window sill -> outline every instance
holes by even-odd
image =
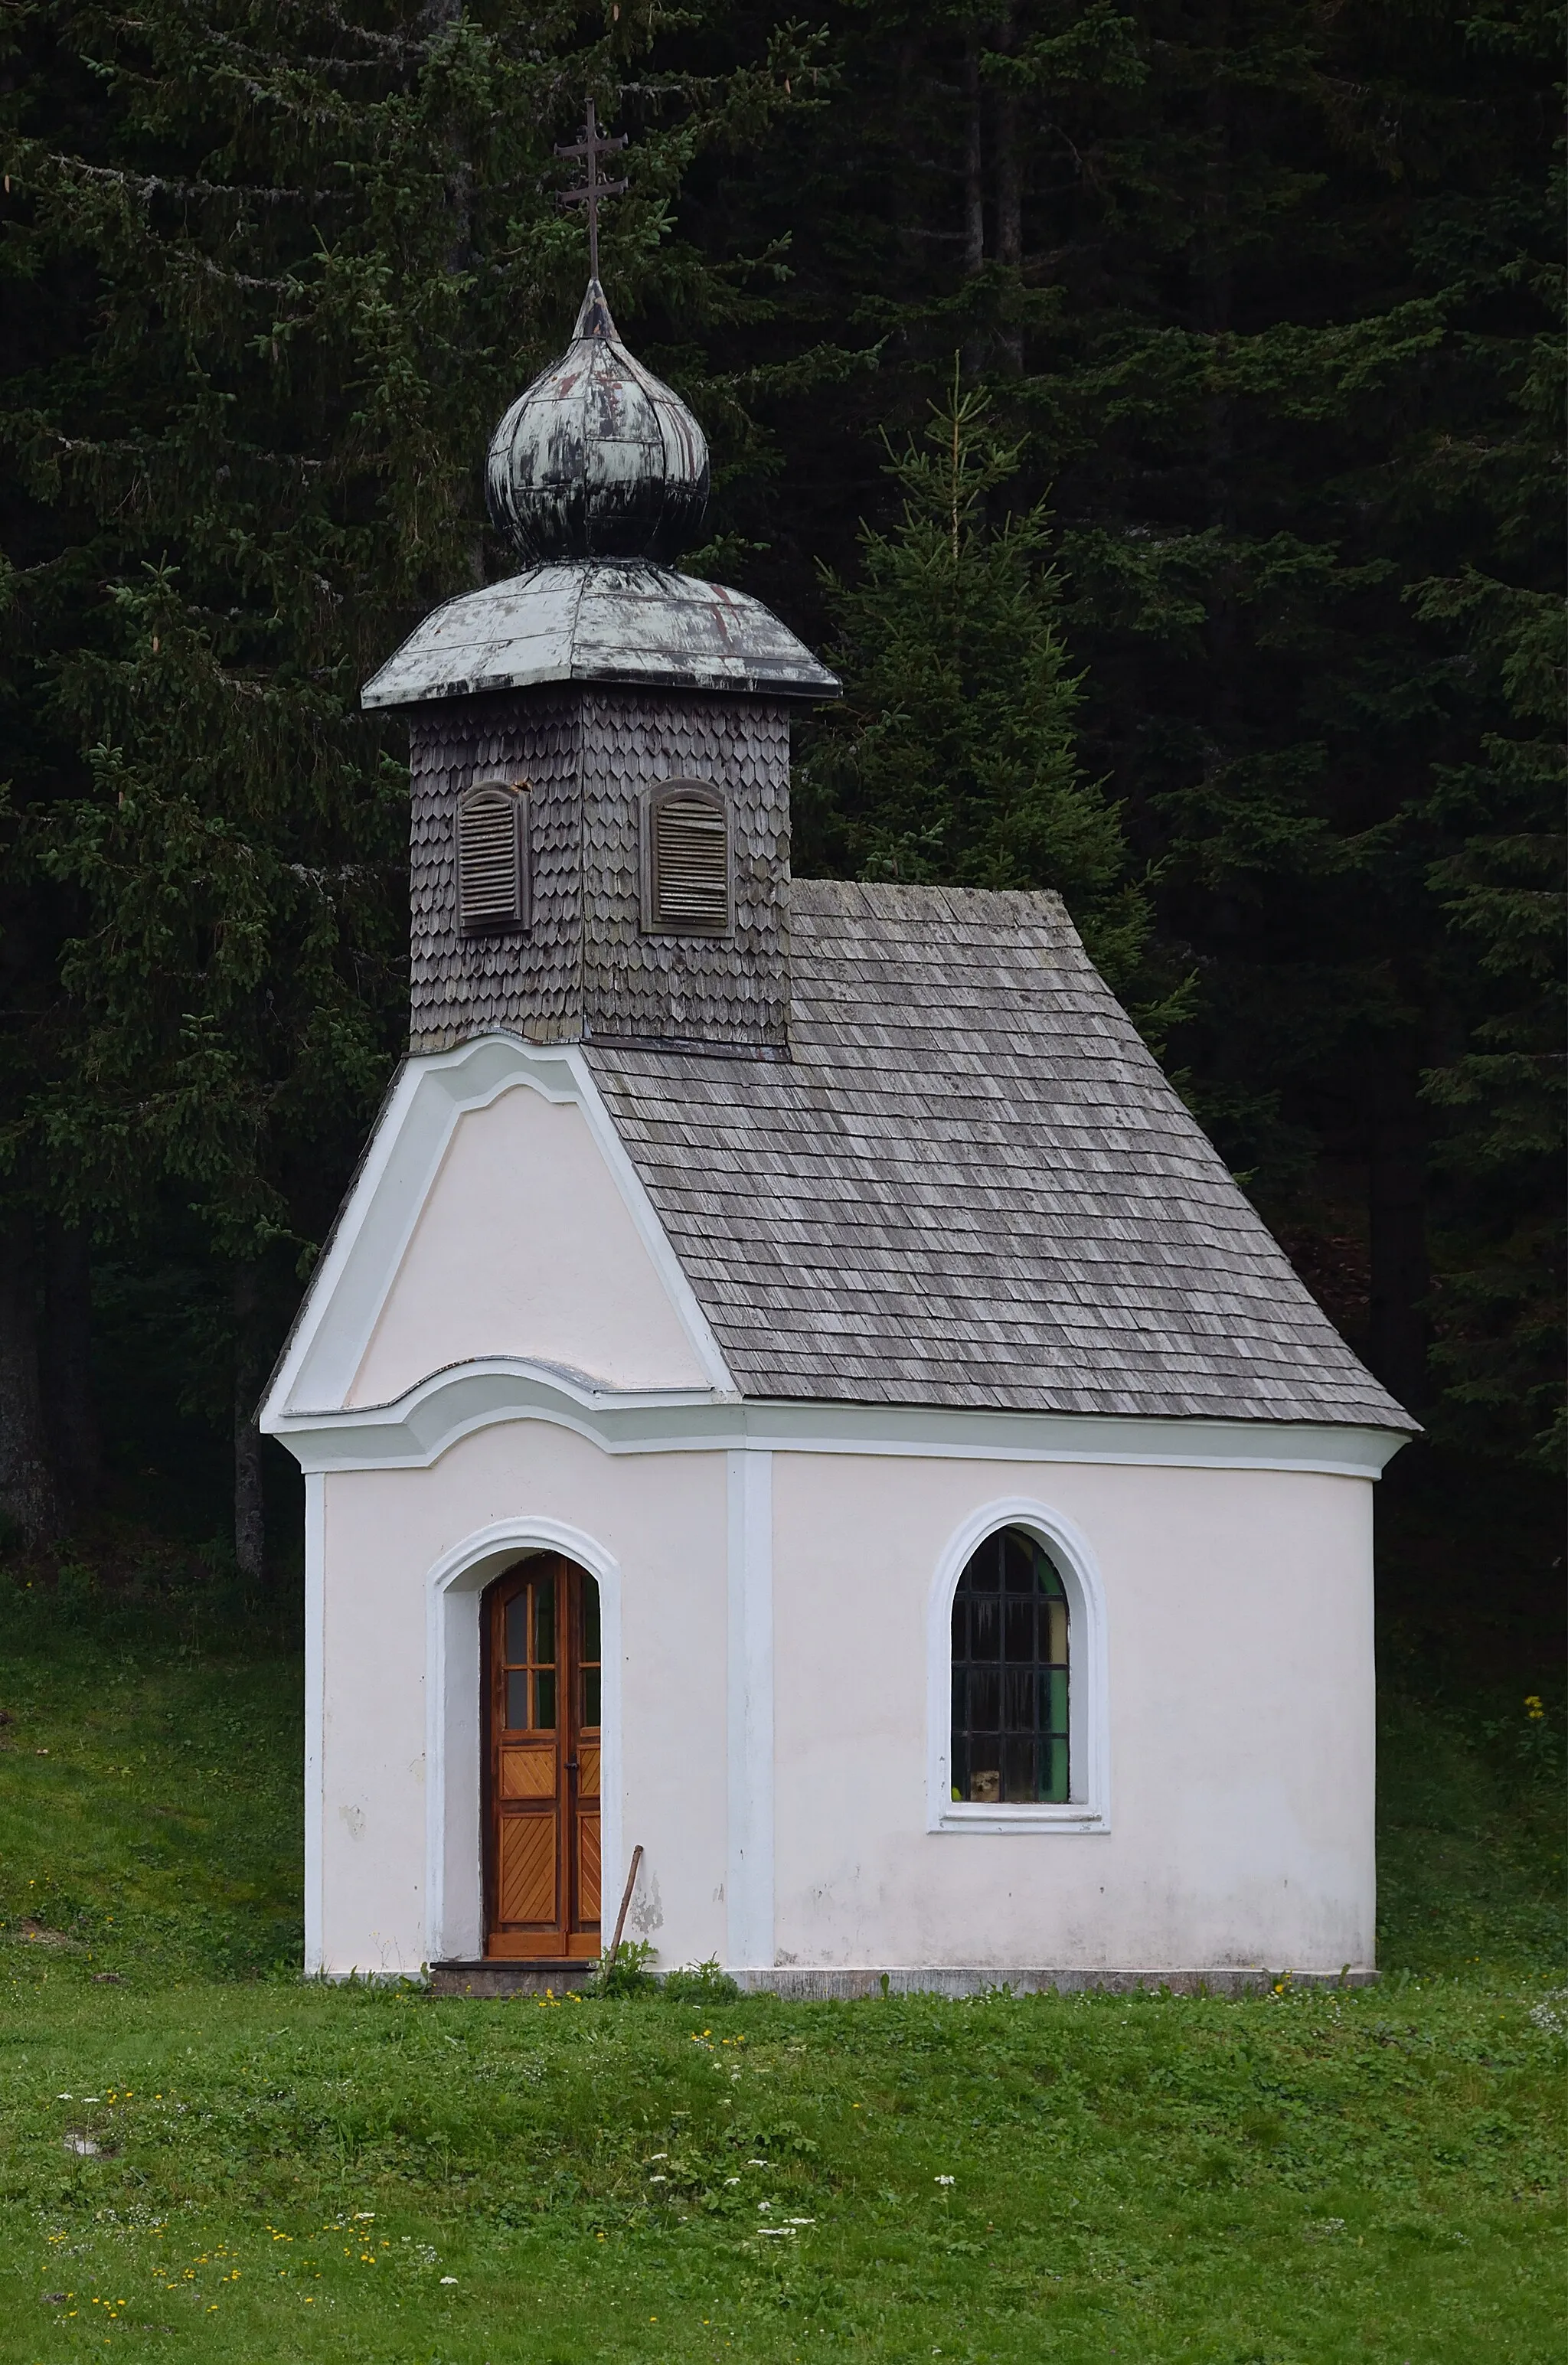
[[[1070,1834],[1108,1832],[1109,1815],[1103,1810],[1079,1802],[1053,1805],[995,1805],[953,1802],[939,1809],[927,1828],[937,1833],[1056,1833]]]

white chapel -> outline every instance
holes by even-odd
[[[709,463],[698,422],[621,342],[596,277],[567,351],[507,412],[489,452],[489,506],[522,571],[437,610],[365,688],[364,703],[407,715],[413,768],[410,1044],[269,1390],[263,1418],[305,1471],[307,1514],[307,1949],[313,1971],[420,1975],[480,1991],[572,1983],[602,1951],[636,1857],[627,1927],[666,1967],[716,1958],[745,1986],[802,1994],[1338,1975],[1374,1965],[1372,1485],[1413,1427],[1318,1309],[1090,963],[1058,896],[795,880],[790,865],[790,717],[838,684],[755,600],[674,570],[704,512]]]

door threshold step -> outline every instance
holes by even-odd
[[[497,1998],[511,1996],[540,1996],[579,1990],[585,1987],[596,1967],[594,1960],[580,1958],[556,1960],[492,1958],[471,1961],[450,1961],[431,1964],[429,1971],[430,1990],[433,1995]]]

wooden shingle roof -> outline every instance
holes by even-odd
[[[1417,1427],[1358,1361],[1309,1294],[1092,967],[1058,895],[795,880],[791,892],[791,1064],[588,1046],[588,1057],[610,1114],[745,1395],[1114,1415]]]

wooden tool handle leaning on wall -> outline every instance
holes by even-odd
[[[622,1940],[625,1922],[644,1854],[644,1847],[638,1844],[633,1850],[628,1875],[622,1900],[611,1943],[604,1960],[604,1970],[607,1974],[614,1965]]]

